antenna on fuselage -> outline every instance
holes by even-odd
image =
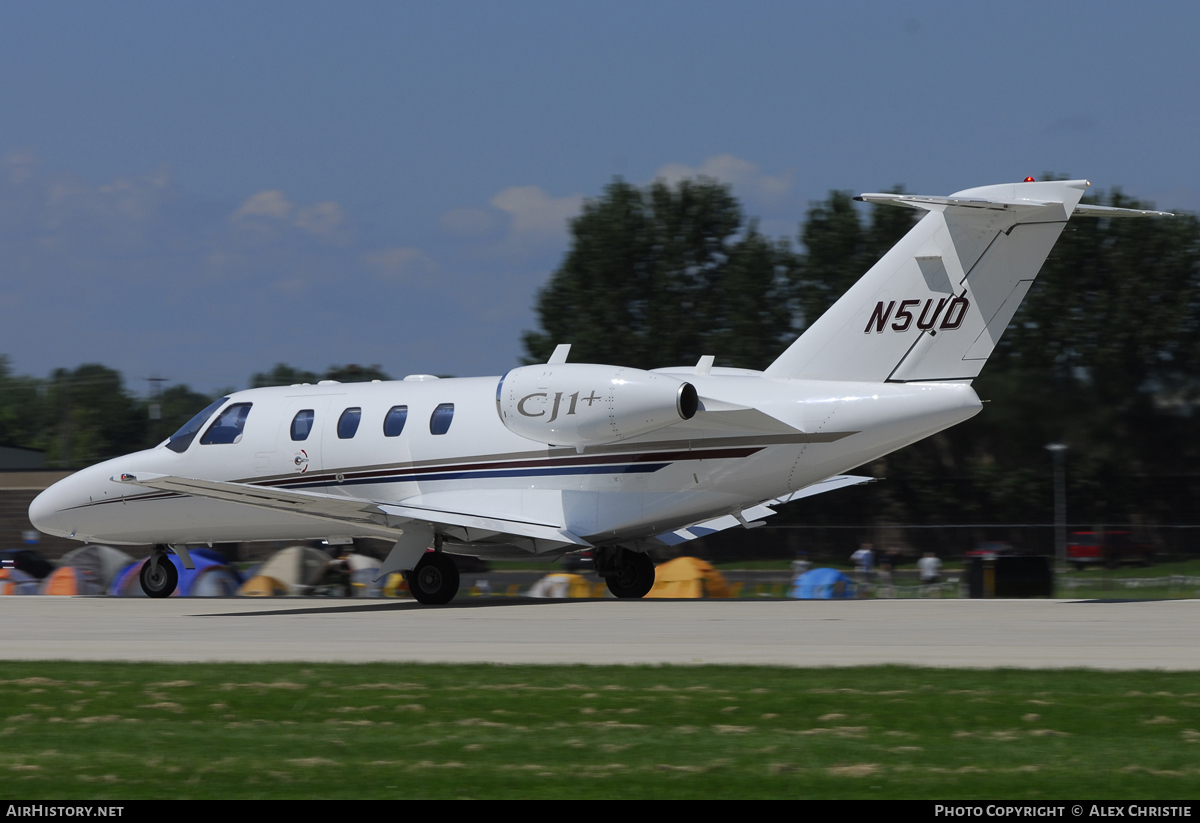
[[[554,365],[566,363],[569,352],[571,348],[571,344],[558,344],[547,362],[547,365]]]

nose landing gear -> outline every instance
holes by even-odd
[[[143,566],[140,573],[140,583],[144,593],[150,598],[162,598],[170,596],[175,590],[177,586],[179,573],[177,568],[171,561],[166,552],[156,548],[149,559]]]

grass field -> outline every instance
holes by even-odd
[[[2,662],[0,666],[0,795],[7,799],[521,797],[598,798],[1120,798],[1194,798],[1200,775],[1200,675],[1184,673],[916,669],[895,667],[807,670],[737,667],[521,667],[376,664],[352,666],[291,664],[209,665]]]

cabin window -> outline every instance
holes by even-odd
[[[454,404],[450,403],[445,403],[437,406],[432,415],[430,421],[430,433],[436,435],[442,435],[448,432],[453,418],[454,410]]]
[[[235,444],[241,441],[246,419],[253,404],[248,403],[232,404],[220,413],[201,439],[201,445],[224,444]]]
[[[361,407],[347,408],[342,414],[339,419],[337,427],[337,434],[339,439],[350,439],[354,437],[358,429],[361,418]]]
[[[305,441],[311,432],[315,416],[314,410],[308,409],[299,411],[294,418],[291,425],[291,439],[294,441]]]
[[[199,412],[170,437],[166,447],[178,453],[183,453],[188,447],[198,432],[218,408],[228,401],[229,397],[222,397]]]
[[[407,406],[394,406],[388,412],[385,418],[383,426],[383,431],[386,437],[394,437],[399,436],[402,432],[406,421],[408,409]]]

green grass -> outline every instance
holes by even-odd
[[[1122,566],[1111,569],[1101,567],[1089,568],[1079,571],[1072,568],[1062,572],[1060,579],[1072,584],[1058,586],[1058,597],[1077,599],[1175,599],[1200,597],[1200,559],[1156,564],[1149,567]],[[1183,578],[1193,578],[1190,582]]]
[[[739,560],[737,561],[718,562],[713,564],[714,568],[723,571],[791,571],[791,560]],[[824,565],[818,563],[813,566],[818,567]],[[847,567],[852,568],[852,565]]]
[[[0,666],[0,793],[5,799],[543,797],[596,798],[1000,798],[1193,798],[1200,773],[1200,676],[1189,673],[1048,671],[973,671],[890,667],[808,670],[744,667],[526,667],[377,664],[351,666],[302,664],[214,665],[2,662]]]
[[[1065,573],[1099,579],[1114,579],[1156,577],[1175,575],[1200,576],[1200,560],[1188,560],[1184,561],[1160,562],[1147,567],[1128,565],[1124,565],[1111,569],[1100,566],[1090,566],[1081,571],[1077,571],[1072,567]]]

